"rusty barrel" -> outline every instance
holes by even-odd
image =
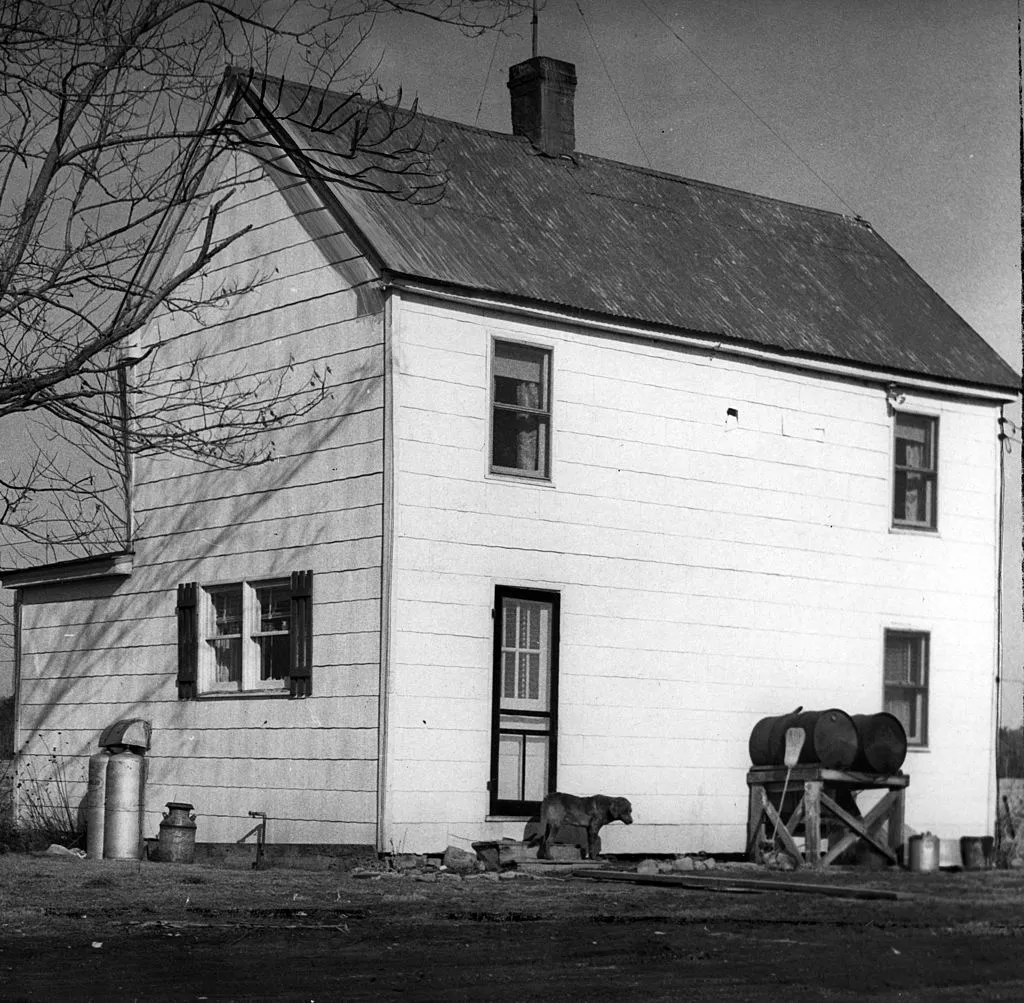
[[[837,707],[820,711],[805,711],[761,719],[755,725],[751,733],[748,746],[751,761],[754,766],[780,766],[784,764],[786,731],[793,727],[801,727],[805,733],[804,744],[799,757],[799,763],[818,763],[831,769],[847,769],[854,763],[858,750],[858,737],[856,728],[850,716]]]
[[[854,769],[884,775],[894,774],[900,769],[907,755],[907,739],[905,729],[897,717],[886,712],[867,715],[853,715],[852,719],[857,730],[859,747]]]

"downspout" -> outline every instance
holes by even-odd
[[[994,747],[995,752],[994,775],[995,788],[994,799],[994,833],[998,847],[1001,842],[1000,809],[1000,754],[1002,707],[1001,691],[1003,656],[1003,593],[1002,580],[1004,541],[1005,469],[1004,453],[1008,445],[1008,438],[1004,430],[1005,424],[1004,407],[1000,405],[997,437],[998,459],[997,470],[998,482],[996,516],[996,589],[995,629],[996,633],[994,695],[995,705],[994,720],[995,724]]]
[[[16,781],[21,744],[21,687],[22,665],[22,600],[23,590],[19,587],[14,593],[12,615],[13,625],[13,715],[11,740],[12,744],[11,750],[12,758],[11,777],[12,787],[11,809],[15,820],[19,813],[18,792],[21,786]]]
[[[383,410],[382,507],[380,617],[378,707],[378,738],[376,844],[378,852],[387,852],[385,835],[391,836],[387,818],[389,715],[391,662],[392,606],[395,517],[395,470],[397,466],[395,455],[394,342],[397,309],[400,305],[398,292],[387,290],[385,297],[383,320]]]

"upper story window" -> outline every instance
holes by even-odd
[[[275,691],[296,696],[310,696],[312,677],[312,572],[296,572],[287,578],[238,582],[201,587],[195,583],[179,584],[177,609],[178,625],[178,687],[180,699],[190,699],[199,695]]]
[[[551,369],[551,351],[524,344],[496,341],[494,345],[492,380],[491,472],[546,479],[550,477],[551,405],[550,399]]]
[[[896,412],[895,424],[893,525],[900,528],[933,529],[937,528],[937,443],[938,419],[934,417]]]
[[[904,727],[909,745],[927,746],[929,651],[929,635],[925,632],[886,630],[884,658],[884,709],[898,718]]]

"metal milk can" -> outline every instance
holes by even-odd
[[[158,848],[158,857],[161,862],[193,863],[195,850],[196,824],[192,805],[188,803],[171,802],[166,805],[168,809],[159,825]]]

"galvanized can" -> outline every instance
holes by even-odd
[[[144,757],[129,751],[123,751],[111,756],[108,762],[105,777],[104,840],[104,859],[136,859],[140,856],[141,844],[140,833],[144,779]]]
[[[104,854],[105,811],[106,791],[106,775],[111,753],[105,749],[89,757],[88,786],[86,819],[87,833],[87,858],[92,859],[102,859]]]
[[[937,871],[939,867],[940,839],[930,832],[910,836],[908,851],[908,863],[910,871],[921,872]]]
[[[158,850],[158,857],[161,862],[194,863],[195,841],[197,827],[192,804],[186,803],[171,802],[166,805],[168,809],[159,825]]]

